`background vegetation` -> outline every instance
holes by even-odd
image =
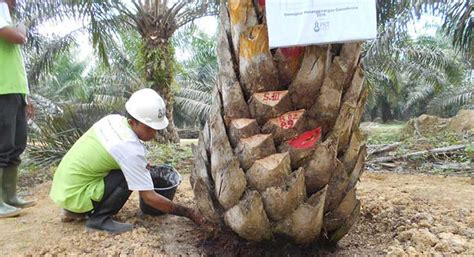
[[[28,25],[30,41],[24,49],[31,89],[38,113],[32,128],[29,158],[37,165],[46,166],[56,163],[82,133],[104,114],[122,112],[125,100],[138,88],[151,87],[160,92],[168,92],[174,109],[172,116],[175,124],[180,128],[200,129],[204,125],[212,100],[211,94],[216,82],[216,36],[207,34],[192,22],[198,18],[216,13],[216,3],[212,1],[198,1],[166,6],[164,1],[148,1],[143,5],[135,1],[113,1],[86,0],[82,1],[21,1],[15,19]],[[473,27],[472,11],[474,5],[470,0],[448,1],[429,1],[394,0],[390,1],[378,1],[378,38],[364,44],[363,60],[367,85],[370,89],[369,103],[366,107],[366,120],[380,119],[384,122],[404,121],[424,113],[446,117],[452,116],[461,108],[473,108],[474,104],[472,31]],[[42,26],[71,21],[82,20],[83,26],[54,35],[40,33]],[[429,24],[438,31],[433,34],[414,34],[409,31],[421,17],[439,17],[439,24]],[[95,51],[85,59],[80,59],[84,46],[79,44],[78,38],[86,35]],[[149,51],[154,44],[167,54]],[[166,72],[160,73],[160,67],[166,67]],[[173,22],[166,25],[166,18]],[[152,68],[153,74],[146,73]],[[165,85],[165,89],[158,86]]]

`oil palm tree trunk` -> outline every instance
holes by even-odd
[[[147,81],[151,84],[151,88],[158,92],[162,96],[165,101],[166,107],[166,115],[169,121],[169,124],[167,128],[158,132],[160,135],[159,139],[165,142],[179,143],[179,137],[175,128],[173,118],[173,108],[174,96],[171,88],[174,75],[174,51],[169,38],[164,38],[158,37],[148,36],[143,38],[144,45],[142,51],[145,65],[144,67]],[[149,35],[158,34],[158,33],[145,32],[144,35]]]
[[[359,127],[367,97],[367,91],[363,86],[364,74],[360,62],[360,43],[283,48],[270,51],[264,13],[264,1],[240,0],[230,0],[221,7],[218,52],[219,69],[217,87],[209,119],[193,151],[196,160],[191,180],[198,207],[209,220],[227,225],[241,237],[254,241],[261,241],[280,236],[293,239],[297,244],[305,244],[320,240],[336,242],[346,234],[357,219],[360,209],[360,203],[356,196],[356,184],[362,172],[366,155],[366,148]]]

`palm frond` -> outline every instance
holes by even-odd
[[[402,13],[407,13],[408,15],[402,20],[405,24],[411,20],[418,18],[424,13],[437,14],[445,12],[448,6],[451,1],[447,0],[377,0],[377,20],[379,24],[384,24],[389,21],[395,19]]]
[[[443,28],[448,35],[452,36],[453,40],[453,44],[468,53],[472,52],[474,21],[473,13],[474,9],[474,2],[470,0],[465,0],[452,3],[445,17]]]
[[[434,114],[445,114],[452,109],[452,113],[456,113],[458,109],[465,108],[471,108],[474,103],[474,88],[472,84],[467,83],[460,87],[452,87],[440,94],[436,97],[428,104],[427,109],[429,113]]]
[[[62,107],[63,111],[62,115],[55,115],[47,116],[44,121],[39,122],[40,131],[30,137],[30,142],[27,150],[29,162],[30,161],[41,167],[46,167],[52,165],[57,164],[66,153],[79,138],[97,121],[101,118],[109,114],[121,111],[123,107],[123,102],[116,98],[112,97],[99,96],[98,99],[103,102],[95,102],[84,104],[68,104]]]
[[[200,120],[198,121],[206,120],[212,104],[204,102],[188,98],[185,98],[177,96],[175,99],[175,111],[183,114],[192,120]]]
[[[30,62],[28,66],[29,70],[28,74],[28,78],[31,86],[34,87],[38,85],[38,81],[41,75],[42,74],[50,72],[58,56],[64,53],[69,50],[71,46],[75,45],[75,39],[74,37],[77,32],[78,31],[74,31],[60,38],[48,42],[44,42],[43,47],[41,47],[41,51],[40,55],[35,58],[29,58]]]
[[[408,94],[408,98],[406,102],[404,107],[404,111],[406,112],[416,104],[422,101],[424,101],[431,97],[432,97],[436,90],[435,89],[432,85],[428,84],[424,84],[416,87],[411,90]]]
[[[178,28],[183,26],[199,18],[207,16],[214,16],[218,14],[218,10],[220,1],[216,0],[197,0],[190,4],[191,0],[184,6],[182,6],[182,9],[175,8],[175,10],[171,9],[176,18]]]

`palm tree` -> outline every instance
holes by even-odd
[[[360,62],[360,42],[341,45],[300,47],[276,50],[274,55],[269,50],[263,6],[253,6],[253,1],[230,2],[222,7],[220,14],[220,29],[218,41],[218,88],[208,122],[194,152],[196,161],[192,182],[198,205],[208,219],[218,222],[222,220],[239,235],[247,239],[258,241],[281,235],[289,237],[298,243],[308,243],[324,236],[327,240],[338,241],[346,233],[358,216],[360,204],[355,195],[355,185],[362,169],[366,151],[358,128],[368,91],[363,86],[363,72]]]
[[[267,27],[265,22],[264,1],[241,1],[223,1],[220,14],[220,28],[217,48],[219,68],[216,93],[208,122],[200,136],[197,146],[193,147],[195,162],[191,180],[198,207],[208,220],[226,225],[243,238],[254,241],[260,241],[282,236],[300,244],[322,241],[337,242],[347,233],[358,217],[361,204],[356,195],[356,184],[363,170],[366,153],[365,145],[359,127],[369,90],[364,85],[364,71],[361,64],[361,43],[353,43],[287,48],[270,51],[268,46]],[[396,24],[382,29],[378,37],[386,37],[393,41],[397,40],[397,32],[406,31],[406,23],[421,14],[422,9],[445,13],[449,8],[448,1],[426,1],[394,0],[390,1],[378,1],[378,22],[383,25]],[[388,50],[387,45],[374,44],[365,54]]]
[[[373,119],[380,113],[384,122],[396,119],[403,119],[426,112],[426,106],[429,101],[448,88],[454,88],[462,83],[466,76],[468,64],[460,53],[454,50],[444,35],[439,33],[435,36],[422,36],[412,40],[408,35],[399,36],[399,40],[391,43],[389,52],[381,51],[374,54],[368,53],[363,60],[366,72],[366,84],[371,90],[368,107]],[[364,48],[370,48],[371,44],[366,44]],[[381,42],[371,42],[376,44]]]
[[[216,82],[217,69],[216,46],[216,40],[215,35],[211,37],[199,30],[196,26],[192,25],[181,32],[176,34],[175,39],[175,45],[181,49],[188,50],[189,57],[181,61],[183,67],[177,70],[176,83],[180,86],[180,90],[176,94],[176,99],[174,109],[175,123],[179,126],[183,127],[187,125],[202,129],[207,119],[212,101],[212,91]]]
[[[419,111],[427,112],[429,114],[446,117],[454,116],[460,108],[466,107],[473,102],[474,87],[472,82],[469,62],[466,56],[452,48],[448,43],[448,39],[437,34],[435,37],[423,37],[418,40],[417,44],[425,46],[427,50],[431,50],[431,55],[437,55],[437,59],[442,61],[431,60],[423,66],[432,67],[431,76],[426,76],[420,80],[420,76],[416,76],[416,69],[414,75],[410,84],[415,86],[408,87],[407,92],[409,89],[404,107],[406,111],[418,106]],[[413,113],[417,116],[422,113]],[[407,70],[411,67],[407,65]],[[420,106],[420,102],[425,104]],[[430,81],[430,78],[435,78]]]

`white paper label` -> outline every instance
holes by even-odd
[[[324,44],[357,41],[361,41],[375,38],[377,34],[376,9],[376,0],[266,0],[266,13],[269,36],[269,40],[270,48],[294,46],[299,45]]]

